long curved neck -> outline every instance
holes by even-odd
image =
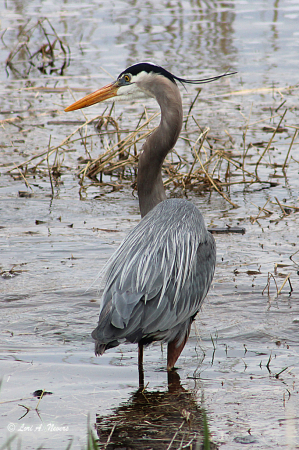
[[[168,152],[173,149],[181,131],[183,114],[181,97],[178,87],[171,81],[159,75],[153,75],[146,88],[149,93],[156,98],[161,110],[161,120],[159,125],[155,130],[148,138],[142,147],[143,151],[139,158],[137,181],[139,204],[141,215],[143,217],[160,202],[166,199],[161,170],[163,162]],[[143,81],[143,88],[146,86]]]

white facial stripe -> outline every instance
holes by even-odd
[[[136,83],[135,83],[128,85],[119,87],[118,92],[117,90],[117,95],[114,99],[125,100],[142,99],[150,97],[145,93],[145,92],[138,87]]]

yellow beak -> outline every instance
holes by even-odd
[[[90,106],[116,96],[119,87],[117,82],[116,82],[109,84],[98,90],[88,95],[77,101],[65,109],[65,112],[73,111],[79,109]]]

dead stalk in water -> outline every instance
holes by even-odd
[[[190,106],[188,113],[186,117],[185,126],[185,130],[187,130],[187,128],[188,120],[191,114],[191,112],[201,91],[201,88],[199,88],[197,93],[195,97]]]
[[[299,251],[298,249],[297,251],[293,253],[290,257],[290,259],[296,266],[297,267],[299,268],[299,263],[295,262],[293,259],[293,258]]]
[[[255,218],[251,217],[250,218],[250,222],[253,224],[257,221],[260,216],[261,213],[264,212],[266,216],[273,214],[271,211],[265,209],[266,206],[270,200],[271,199],[268,199],[263,207],[260,207],[256,205],[251,202],[251,204],[257,207],[259,211],[258,215]]]
[[[20,175],[23,179],[28,189],[29,188],[30,188],[32,192],[33,190],[26,178],[23,174],[19,167],[18,168],[14,162],[15,167],[18,171]]]
[[[268,288],[268,297],[270,297],[270,281],[272,277],[274,281],[276,286],[277,294],[278,292],[278,288],[276,280],[273,274],[269,272],[268,271],[267,283],[265,287],[262,292],[262,296],[263,295],[265,290]]]
[[[48,149],[47,159],[47,163],[49,176],[51,187],[52,197],[54,197],[54,189],[53,184],[52,175],[49,162],[49,153],[51,140],[51,136],[50,134],[48,147],[49,151]]]
[[[209,181],[216,191],[227,201],[235,208],[239,207],[238,206],[238,205],[232,202],[224,193],[220,191],[213,180],[205,169],[202,163],[196,150],[195,148],[194,150],[195,152],[202,169],[206,176]]]
[[[247,153],[249,149],[249,146],[247,146],[247,150],[246,151],[246,146],[245,144],[246,140],[246,136],[249,126],[250,119],[252,111],[252,103],[251,105],[250,112],[247,121],[245,129],[243,133],[243,155],[242,164],[243,180],[244,182],[244,174],[245,160]]]
[[[201,142],[200,146],[198,150],[195,154],[196,154],[196,157],[194,159],[189,171],[185,179],[185,183],[187,183],[190,179],[191,174],[193,171],[196,162],[196,158],[197,156],[198,158],[198,153],[200,152],[203,145],[205,139],[210,129],[211,128],[206,128],[198,137],[194,145],[193,150],[195,152],[195,148],[198,142],[201,140]]]
[[[278,286],[275,278],[273,274],[272,273],[268,273],[268,277],[266,286],[265,287],[262,292],[262,296],[263,295],[266,288],[268,288],[268,309],[270,309],[271,305],[272,302],[277,299],[280,294],[281,294],[282,290],[287,282],[289,282],[290,288],[290,293],[293,292],[293,289],[290,281],[291,271],[285,278],[280,288],[278,290]],[[276,288],[276,293],[271,299],[270,296],[270,281],[272,277],[274,281]]]
[[[288,281],[290,280],[291,273],[289,273],[285,278],[282,285],[278,291],[277,293],[277,297],[280,294],[283,288],[287,282]],[[293,290],[291,286],[291,291]]]
[[[283,214],[283,216],[286,216],[287,214],[286,210],[284,208],[281,204],[277,197],[276,196],[274,197],[281,210]]]
[[[277,126],[274,131],[273,134],[266,147],[262,154],[258,160],[255,167],[255,172],[257,179],[258,177],[258,167],[266,152],[268,151],[275,136],[277,131],[279,128],[287,112],[287,108],[281,117],[281,118],[278,125]]]
[[[298,134],[298,129],[296,129],[293,135],[292,140],[289,147],[285,160],[282,167],[282,171],[285,171],[285,169],[289,155],[294,142]]]

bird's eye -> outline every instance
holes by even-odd
[[[131,78],[130,75],[126,74],[125,76],[124,74],[124,79],[126,82],[130,82]]]

